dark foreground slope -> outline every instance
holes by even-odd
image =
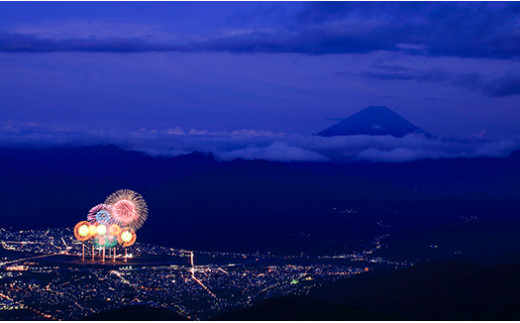
[[[136,305],[110,310],[92,315],[86,318],[86,320],[105,321],[172,321],[187,320],[187,319],[173,311],[169,310],[169,309],[153,307],[141,305]]]
[[[363,275],[328,285],[312,292],[309,298],[294,298],[290,297],[275,299],[257,304],[250,308],[237,310],[220,315],[215,319],[230,320],[376,320],[380,319],[421,320],[520,320],[520,295],[518,291],[520,287],[520,265],[514,264],[491,267],[485,267],[464,263],[437,263],[423,265],[395,272],[380,272]]]
[[[520,295],[518,291],[520,287],[520,264],[512,264],[489,267],[468,263],[450,262],[448,263],[431,263],[397,271],[390,270],[371,273],[328,284],[311,292],[309,296],[291,296],[264,300],[248,308],[237,309],[215,316],[213,320],[269,321],[276,320],[520,320]],[[170,310],[143,306],[131,306],[109,311],[90,316],[86,320],[180,320],[185,319]]]
[[[331,320],[335,321],[346,320],[390,320],[399,318],[385,314],[369,312],[361,309],[336,302],[325,302],[308,297],[294,296],[285,297],[265,300],[249,308],[240,309],[222,314],[215,317],[214,320],[235,321],[273,321],[277,320],[286,321],[294,320],[301,321],[314,321]]]

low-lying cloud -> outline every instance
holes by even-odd
[[[477,138],[460,140],[427,138],[420,135],[413,135],[401,138],[389,136],[371,136],[367,135],[324,137],[309,135],[275,133],[268,131],[243,130],[237,131],[210,131],[192,130],[188,131],[178,128],[162,130],[150,130],[142,129],[138,131],[91,130],[83,132],[43,127],[36,124],[18,124],[11,122],[0,123],[0,147],[44,148],[57,147],[74,147],[112,144],[126,150],[139,151],[151,156],[172,157],[196,152],[211,153],[218,161],[228,161],[240,158],[247,160],[259,159],[280,162],[351,162],[364,161],[397,163],[425,159],[492,157],[506,157],[513,152],[520,149],[520,140],[515,139],[485,140]]]

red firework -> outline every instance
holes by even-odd
[[[141,228],[147,218],[148,213],[146,203],[140,194],[128,189],[123,189],[115,192],[106,199],[105,204],[111,205],[111,210],[112,220],[118,225],[130,228],[134,231]]]
[[[114,213],[119,221],[124,225],[128,225],[138,219],[138,215],[134,203],[125,199],[123,199],[116,202],[113,207]]]

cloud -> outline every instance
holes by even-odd
[[[395,66],[393,69],[389,66],[384,66],[389,71],[377,72],[366,72],[361,75],[370,78],[384,80],[412,81],[449,84],[450,85],[475,91],[479,91],[488,96],[493,97],[503,97],[516,95],[520,95],[520,74],[513,72],[507,72],[504,76],[490,80],[489,78],[477,73],[462,73],[448,72],[440,70],[433,70],[429,71],[419,70],[414,71],[400,66]],[[337,75],[342,75],[347,73],[338,72]]]
[[[366,24],[358,34],[364,36],[367,41],[381,43],[380,49],[385,49],[389,44],[397,50],[402,49],[435,56],[481,57],[491,57],[496,58],[517,57],[520,52],[519,35],[516,31],[520,14],[519,3],[463,2],[430,3],[426,2],[398,2],[368,3],[336,2],[332,3],[320,2],[307,4],[296,16],[303,25],[311,25],[315,26],[345,22],[354,22],[360,25]]]
[[[366,38],[363,34],[344,32],[345,27],[322,27],[318,29],[311,29],[296,34],[284,31],[270,32],[256,30],[251,32],[225,37],[214,37],[205,41],[177,42],[151,42],[147,39],[115,37],[107,38],[73,38],[63,39],[41,38],[35,35],[0,32],[0,52],[44,53],[59,52],[77,52],[126,53],[149,52],[220,52],[243,53],[293,53],[316,54],[341,53],[366,53],[378,50],[395,50],[395,45],[383,46],[379,43]]]
[[[483,91],[487,94],[494,97],[502,97],[514,95],[520,95],[520,74],[509,73],[503,77],[492,81],[488,83],[483,87]]]
[[[242,21],[241,32],[233,34],[220,29],[202,41],[195,36],[175,41],[176,37],[168,37],[166,33],[156,29],[149,29],[146,38],[136,31],[130,38],[116,37],[109,33],[104,34],[95,23],[79,23],[75,25],[97,28],[94,37],[85,37],[89,32],[80,29],[68,38],[41,38],[39,33],[30,33],[31,29],[25,28],[25,33],[4,31],[0,36],[0,52],[51,52],[70,51],[123,53],[157,51],[260,53],[299,53],[316,55],[323,54],[364,53],[384,50],[418,55],[472,57],[512,58],[520,56],[520,36],[517,32],[520,15],[520,4],[512,2],[504,3],[437,3],[390,2],[385,3],[324,2],[304,4],[300,10],[276,10],[272,8],[262,11],[261,15],[265,15],[262,26],[250,27],[247,21]],[[276,19],[275,24],[269,19]]]
[[[387,136],[370,136],[366,135],[327,137],[278,133],[245,129],[237,131],[208,131],[192,130],[186,131],[179,128],[160,130],[142,130],[126,132],[110,130],[93,130],[82,132],[46,127],[36,124],[17,123],[9,121],[0,123],[0,147],[23,147],[28,148],[71,147],[114,144],[126,150],[140,151],[152,156],[172,157],[197,152],[213,154],[217,160],[227,161],[239,158],[247,160],[260,159],[279,162],[355,162],[360,161],[383,162],[406,162],[424,159],[464,158],[485,157],[506,157],[512,152],[520,149],[520,141],[514,139],[486,140],[479,138],[469,138],[464,140],[430,139],[420,135],[414,135],[398,138]]]
[[[54,52],[102,52],[123,53],[174,51],[184,51],[188,48],[157,42],[150,42],[146,40],[138,38],[131,38],[115,37],[103,39],[93,38],[74,38],[62,39],[42,38],[29,34],[22,34],[16,33],[0,32],[0,52],[7,52],[45,53]]]
[[[265,160],[281,162],[296,162],[300,161],[317,162],[330,161],[328,158],[313,151],[303,149],[299,147],[288,146],[286,143],[277,141],[264,147],[249,146],[245,148],[226,152],[227,151],[219,152],[217,154],[218,158],[225,161],[233,160],[239,158],[249,160],[261,159]]]

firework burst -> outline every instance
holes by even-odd
[[[90,209],[87,216],[87,220],[91,223],[97,223],[105,225],[111,224],[113,221],[111,214],[112,212],[112,206],[108,204],[99,204]]]
[[[119,234],[121,229],[118,224],[113,224],[109,226],[108,231],[110,234],[117,237]]]
[[[134,244],[136,240],[136,233],[132,230],[129,228],[123,228],[117,238],[118,238],[118,242],[125,248],[130,246]]]
[[[98,248],[106,247],[107,248],[111,248],[116,246],[118,242],[118,238],[110,234],[105,234],[107,235],[96,236],[93,240],[93,244]]]
[[[111,218],[113,222],[121,226],[127,227],[135,231],[142,227],[148,216],[148,211],[146,203],[141,195],[134,191],[127,189],[122,189],[113,193],[105,200],[105,205],[111,205]]]
[[[89,226],[90,226],[90,223],[86,221],[80,221],[74,228],[74,234],[75,238],[79,241],[85,241],[91,238],[92,236]]]
[[[91,237],[96,235],[97,234],[96,231],[97,228],[95,224],[89,224],[89,229],[90,235]]]
[[[74,228],[74,236],[78,241],[83,242],[89,240],[92,244],[92,261],[95,261],[95,249],[102,250],[102,260],[104,263],[106,249],[113,253],[114,262],[116,258],[116,248],[118,244],[125,248],[125,262],[127,258],[126,254],[127,248],[133,245],[136,241],[136,230],[142,227],[148,216],[148,211],[146,203],[141,195],[129,189],[121,189],[108,196],[104,203],[97,205],[90,209],[87,215],[87,221],[79,222]],[[85,245],[82,243],[82,258],[84,261],[85,255]]]
[[[118,240],[116,236],[110,234],[106,236],[105,245],[106,247],[111,248],[116,247],[118,243]]]

